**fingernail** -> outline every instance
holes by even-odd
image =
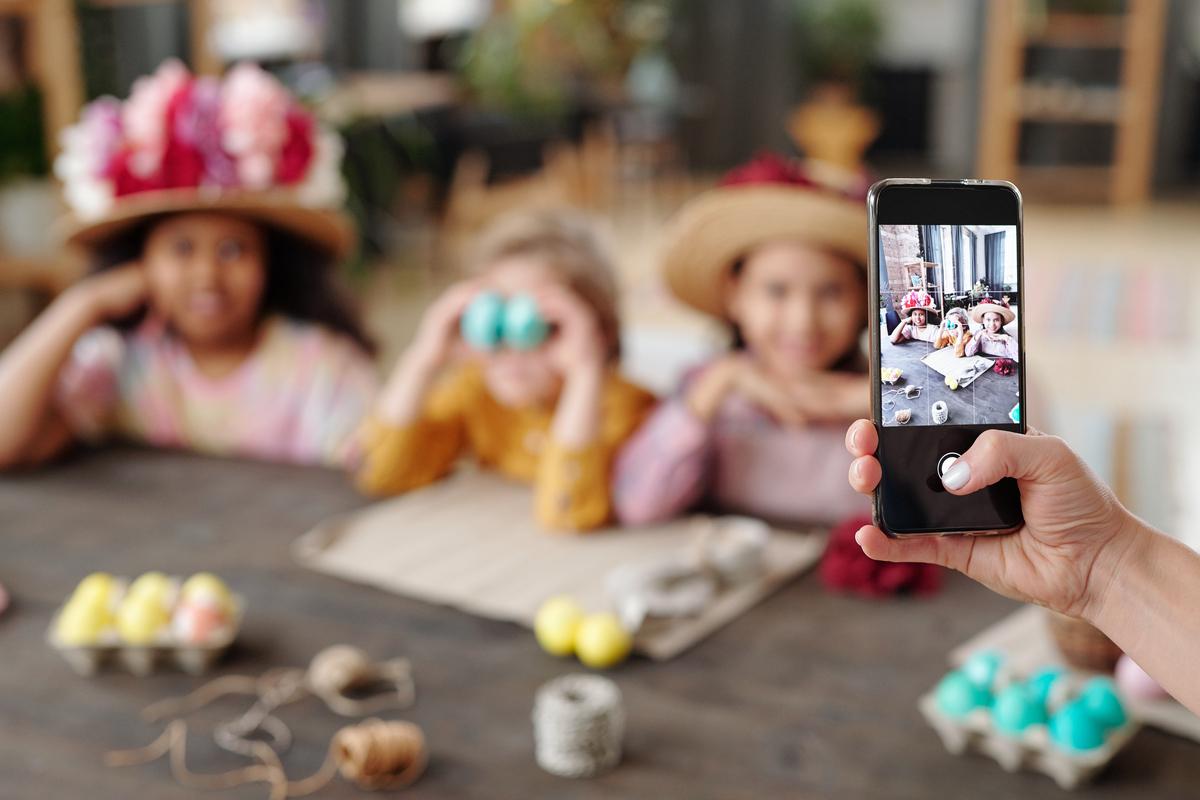
[[[944,486],[949,489],[954,490],[960,489],[968,483],[970,479],[970,468],[968,464],[960,459],[942,476],[942,481]]]

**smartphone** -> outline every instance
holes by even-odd
[[[1026,432],[1022,202],[1018,189],[1009,182],[976,180],[888,179],[875,183],[868,195],[871,241],[869,279],[872,414],[879,433],[878,457],[883,475],[874,495],[874,522],[889,536],[1004,533],[1017,529],[1023,522],[1018,486],[1010,477],[969,496],[953,496],[942,487],[941,476],[985,429]]]

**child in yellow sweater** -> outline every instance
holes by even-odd
[[[613,455],[653,405],[653,396],[617,375],[619,340],[614,278],[609,257],[585,218],[565,212],[536,212],[505,217],[482,237],[475,261],[475,277],[451,287],[427,309],[413,342],[402,356],[363,431],[364,460],[357,479],[362,490],[373,495],[402,493],[436,481],[448,473],[468,448],[481,465],[534,486],[534,515],[546,527],[581,530],[603,525],[611,515],[609,476]]]

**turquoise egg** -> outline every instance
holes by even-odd
[[[935,689],[935,701],[940,711],[950,717],[962,717],[977,707],[986,706],[988,699],[988,693],[969,679],[966,675],[959,671],[951,671],[944,676]]]
[[[1087,682],[1081,691],[1078,700],[1095,721],[1110,730],[1119,727],[1127,722],[1127,715],[1112,679],[1097,677]]]
[[[1087,710],[1081,701],[1075,700],[1063,706],[1049,721],[1049,730],[1052,741],[1062,749],[1070,751],[1087,751],[1100,747],[1104,742],[1104,728]]]
[[[1060,667],[1045,667],[1034,673],[1027,682],[1037,702],[1044,707],[1047,703],[1052,684],[1065,674],[1065,670]]]
[[[1034,690],[1028,685],[1021,683],[1013,683],[996,695],[992,708],[992,717],[994,725],[999,731],[1013,735],[1018,735],[1031,725],[1046,723],[1044,704],[1038,702]]]
[[[535,299],[529,295],[522,294],[511,297],[505,310],[503,324],[503,337],[506,344],[514,349],[529,350],[536,348],[545,340],[548,330],[548,324],[540,312]]]
[[[460,323],[460,328],[463,339],[474,348],[487,351],[495,349],[501,340],[504,331],[505,303],[502,296],[494,292],[482,292],[473,299],[462,316]]]
[[[986,691],[991,692],[996,676],[1003,661],[1003,656],[994,651],[981,651],[970,656],[961,667],[962,672],[975,684]]]

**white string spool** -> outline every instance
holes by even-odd
[[[931,407],[931,414],[933,421],[937,424],[944,424],[949,419],[949,412],[948,405],[943,401],[936,401]]]
[[[534,726],[536,759],[539,766],[550,774],[572,778],[591,777],[614,767],[620,761],[625,721],[621,692],[614,682],[598,675],[572,674],[555,679],[542,686],[536,696],[532,717]]]

